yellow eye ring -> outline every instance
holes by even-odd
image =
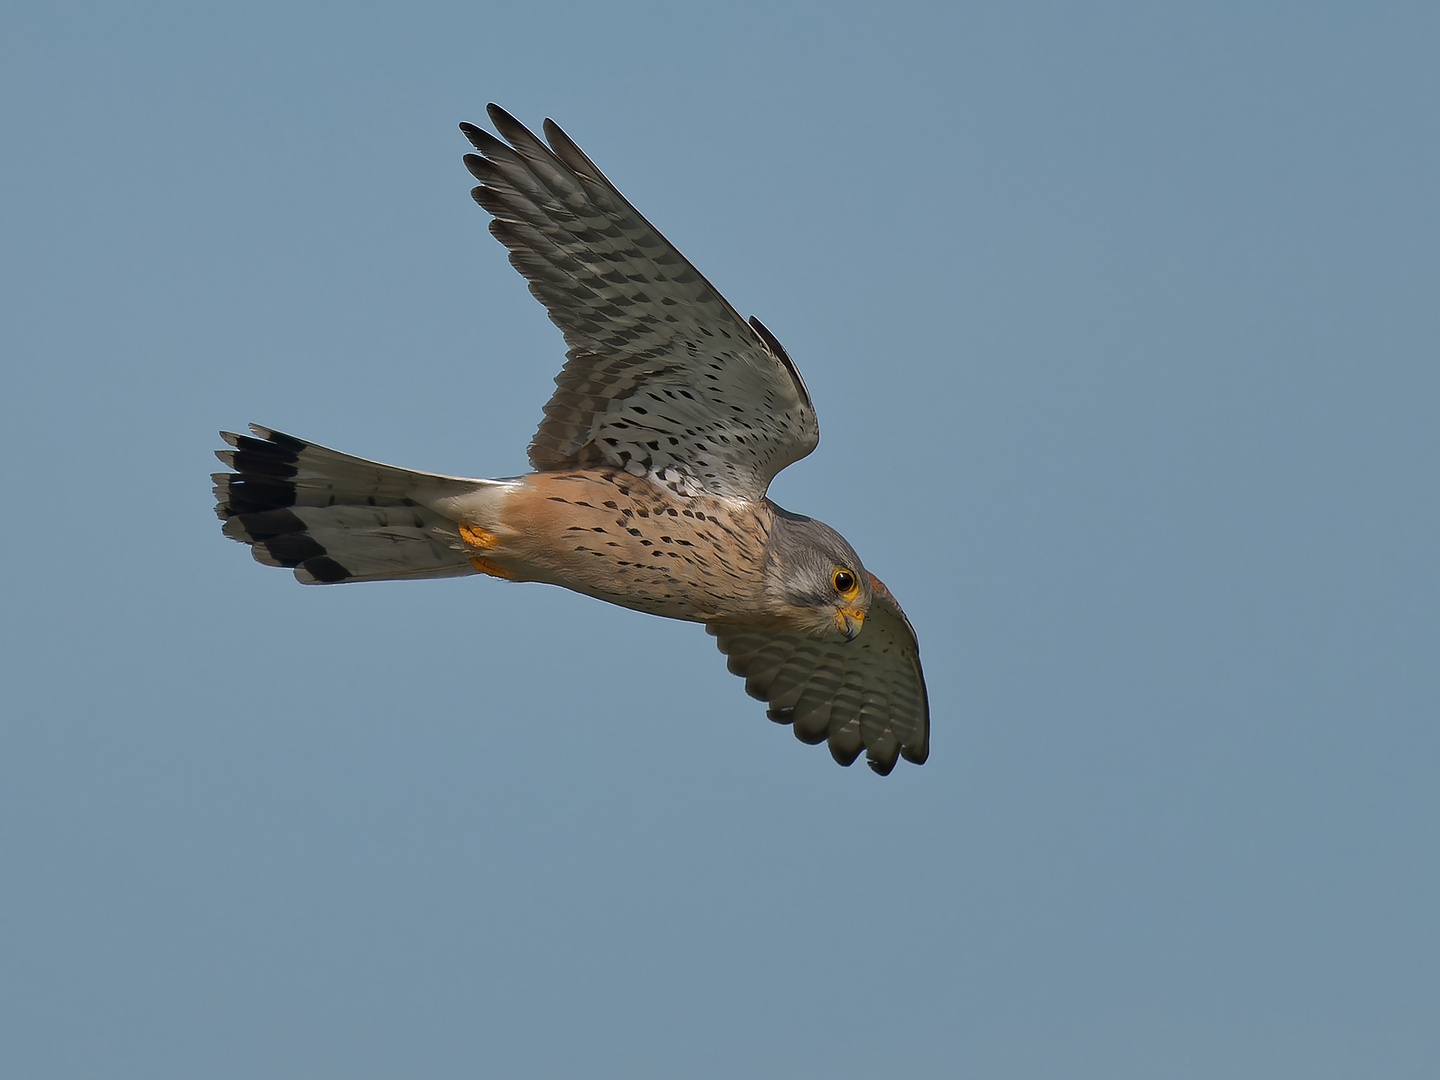
[[[846,569],[837,567],[832,573],[832,585],[838,594],[847,600],[853,598],[858,591],[858,584],[854,575]]]

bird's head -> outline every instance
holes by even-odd
[[[851,641],[860,633],[873,596],[870,578],[852,547],[835,530],[821,522],[775,508],[775,520],[766,550],[765,583],[767,606],[790,628],[821,637],[839,637]]]

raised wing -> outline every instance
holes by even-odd
[[[620,194],[580,149],[549,119],[543,124],[549,146],[493,103],[487,108],[492,123],[509,144],[470,124],[459,125],[480,154],[465,155],[466,166],[481,183],[471,194],[494,217],[490,228],[566,338],[569,356],[528,453],[535,470],[551,470],[600,461],[640,474],[651,472],[694,491],[750,500],[762,499],[773,475],[817,446],[819,430],[805,384],[783,348],[757,319],[747,323],[698,271]]]
[[[864,749],[870,768],[887,776],[900,756],[919,765],[928,758],[929,708],[915,634],[898,603],[880,581],[871,575],[874,598],[860,634],[853,642],[820,640],[801,634],[783,634],[711,624],[706,627],[728,658],[728,670],[746,678],[746,692],[770,705],[767,715],[776,722],[791,724],[798,739],[811,744],[826,742],[835,761],[848,767]]]

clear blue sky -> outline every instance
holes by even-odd
[[[0,24],[0,324],[5,592],[0,611],[0,1073],[24,1078],[577,1077],[1429,1078],[1440,1074],[1440,601],[1436,559],[1440,448],[1440,10],[1431,4],[159,4],[25,6]],[[832,762],[765,719],[703,632],[542,587],[478,580],[304,589],[221,537],[208,490],[216,429],[255,421],[394,464],[474,475],[517,473],[564,346],[470,203],[458,120],[482,121],[492,99],[532,125],[552,115],[743,313],[761,316],[800,364],[820,412],[822,446],[772,488],[779,503],[835,524],[900,598],[919,632],[935,717],[931,762],[882,779]]]

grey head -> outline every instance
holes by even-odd
[[[853,639],[860,633],[873,596],[870,578],[854,549],[837,531],[822,522],[786,511],[772,503],[775,517],[765,555],[764,585],[766,611],[787,629],[797,630],[819,637]]]

